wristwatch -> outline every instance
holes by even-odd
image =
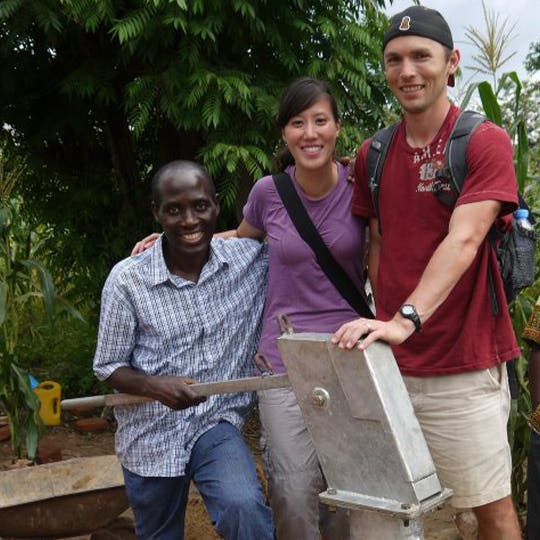
[[[420,332],[422,327],[422,323],[414,305],[410,304],[404,304],[400,307],[399,311],[402,317],[411,320],[414,324],[416,332]]]

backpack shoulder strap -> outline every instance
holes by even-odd
[[[450,135],[446,147],[445,152],[447,163],[448,178],[452,188],[448,202],[442,198],[441,193],[436,193],[440,201],[449,206],[453,206],[460,194],[466,177],[468,172],[468,166],[466,156],[467,145],[472,135],[478,126],[488,119],[480,113],[472,111],[463,111],[458,118]],[[488,257],[488,287],[491,306],[493,315],[497,315],[499,311],[499,302],[497,298],[494,281],[494,275],[496,271],[491,257]],[[492,226],[488,232],[486,239],[491,248],[497,253],[496,246],[502,235],[500,231],[497,230],[496,226]]]
[[[367,154],[366,168],[369,188],[371,193],[374,211],[378,219],[379,217],[379,190],[383,167],[387,152],[396,130],[400,122],[396,122],[376,132],[371,139]],[[381,224],[379,219],[379,232],[382,232]]]
[[[446,168],[437,173],[437,179],[442,178],[450,183],[451,190],[435,189],[434,192],[440,201],[447,206],[453,206],[461,192],[468,170],[466,155],[466,151],[468,143],[472,135],[478,126],[488,119],[480,113],[473,111],[463,111],[459,116],[450,134],[445,148],[446,164]]]

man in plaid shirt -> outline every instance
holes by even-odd
[[[219,535],[230,540],[274,539],[271,510],[265,505],[252,458],[239,430],[253,401],[253,395],[247,393],[200,397],[190,388],[190,382],[239,378],[252,374],[252,359],[257,347],[264,299],[267,263],[265,246],[253,240],[213,240],[219,208],[214,186],[206,170],[193,162],[175,161],[157,171],[152,184],[152,213],[164,232],[152,248],[118,263],[111,272],[103,290],[99,334],[94,366],[95,375],[120,391],[150,397],[155,401],[114,408],[117,421],[116,450],[122,464],[128,498],[135,515],[137,537],[143,539],[176,540],[183,537],[184,517],[191,479],[196,483]]]

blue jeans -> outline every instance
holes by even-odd
[[[222,422],[205,433],[196,442],[184,475],[179,477],[142,477],[123,468],[126,489],[129,502],[135,516],[137,539],[142,540],[178,540],[184,538],[184,522],[190,482],[194,481],[203,499],[216,531],[221,537],[231,540],[273,540],[274,536],[271,510],[265,504],[252,457],[239,431],[227,422]]]
[[[531,430],[530,447],[528,457],[527,484],[527,513],[526,540],[536,540],[540,539],[540,436]]]

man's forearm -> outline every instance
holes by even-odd
[[[113,372],[105,381],[113,387],[113,388],[121,392],[148,397],[152,397],[150,378],[148,375],[129,367],[120,367]]]
[[[481,201],[483,202],[466,204],[455,208],[450,221],[448,234],[442,241],[432,255],[416,287],[404,302],[414,305],[422,323],[426,321],[445,300],[476,257],[479,247],[484,241],[490,226],[500,212],[501,203],[497,201]],[[375,340],[382,340],[392,344],[401,344],[415,332],[416,324],[408,318],[403,317],[398,310],[390,321],[377,320],[371,321],[360,318],[342,325],[335,333],[331,341],[342,348],[350,349],[357,346],[361,349],[365,349]],[[376,274],[378,266],[378,250],[374,250],[370,255],[370,262],[373,266],[370,270],[370,277],[377,279]],[[376,283],[376,288],[384,287],[384,283]],[[372,229],[372,234],[377,239],[376,229]],[[361,343],[357,343],[361,336],[365,336]]]
[[[405,301],[414,305],[422,321],[425,322],[446,299],[459,280],[470,266],[476,256],[479,248],[485,240],[486,234],[500,211],[501,203],[494,201],[485,201],[478,203],[467,204],[456,208],[452,215],[448,233],[431,257],[415,289]]]
[[[148,397],[160,402],[169,407],[175,409],[183,409],[191,406],[195,406],[207,399],[198,395],[188,387],[193,380],[185,377],[175,376],[159,376],[147,375],[129,367],[121,367],[114,371],[106,381],[114,388],[122,392]]]
[[[423,323],[426,321],[446,299],[459,280],[469,267],[476,256],[478,246],[454,241],[448,236],[439,246],[431,258],[417,286],[405,302],[414,305]]]

